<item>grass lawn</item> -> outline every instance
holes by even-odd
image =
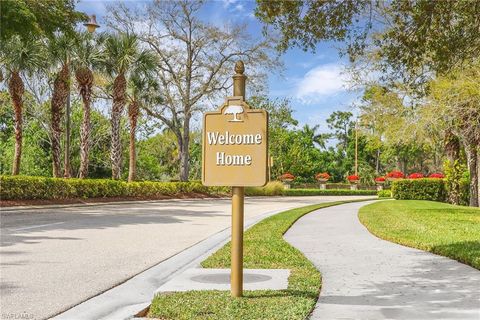
[[[360,221],[366,226],[369,231],[380,238],[408,246],[417,248],[454,259],[480,270],[480,209],[436,202],[416,200],[395,200],[378,202],[362,207],[359,213]]]
[[[267,268],[290,269],[291,273],[287,290],[275,291],[271,290],[257,291],[244,291],[244,298],[230,298],[230,291],[194,291],[157,295],[152,302],[148,316],[163,319],[284,319],[288,320],[303,319],[310,313],[316,302],[319,294],[321,283],[321,276],[310,261],[305,258],[303,254],[284,241],[282,236],[297,219],[313,210],[349,202],[349,201],[318,204],[286,211],[263,220],[246,231],[244,235],[244,268]],[[230,268],[230,242],[201,263],[204,268]]]

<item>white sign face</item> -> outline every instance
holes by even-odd
[[[242,97],[230,97],[218,111],[204,113],[202,169],[202,183],[207,186],[262,186],[267,183],[268,153],[268,115],[265,110],[252,109],[243,101]]]

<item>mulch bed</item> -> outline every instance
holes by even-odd
[[[79,198],[65,199],[48,199],[50,200],[42,199],[18,200],[0,200],[0,207],[30,206],[47,205],[77,204],[104,203],[113,203],[121,201],[157,200],[180,199],[222,198],[226,195],[215,195],[196,193],[188,193],[186,194],[180,194],[172,196],[141,197],[119,197],[97,198],[91,198],[83,199]]]

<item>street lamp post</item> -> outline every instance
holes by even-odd
[[[358,176],[358,119],[355,123],[355,175]]]
[[[70,154],[71,122],[71,108],[70,87],[70,83],[67,97],[66,108],[66,134],[65,145],[64,168],[64,178],[71,178],[70,161]],[[93,33],[100,25],[97,24],[96,19],[96,15],[91,15],[90,20],[86,23],[82,24],[87,28],[88,33]]]

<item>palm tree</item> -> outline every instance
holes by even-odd
[[[80,129],[80,161],[79,178],[86,178],[88,175],[89,157],[90,145],[90,138],[91,124],[90,120],[94,75],[92,70],[96,67],[104,60],[98,43],[94,41],[91,33],[81,33],[74,45],[75,51],[73,62],[75,76],[78,86],[79,93],[82,98],[83,106],[83,110],[82,123]]]
[[[159,104],[162,102],[158,92],[159,88],[158,84],[148,72],[144,74],[134,74],[132,75],[128,84],[127,94],[128,98],[128,112],[130,127],[129,150],[129,167],[128,182],[134,181],[136,177],[136,136],[137,122],[141,106],[142,106],[154,103]]]
[[[127,78],[130,74],[137,74],[147,72],[155,68],[155,57],[150,51],[140,48],[138,38],[134,35],[123,33],[107,36],[105,43],[105,67],[107,72],[110,76],[114,77],[112,93],[113,99],[111,121],[111,131],[112,129],[111,145],[112,179],[120,179],[121,171],[122,153],[120,131],[120,123],[126,100]]]
[[[72,38],[65,34],[60,34],[49,40],[48,47],[48,59],[51,67],[53,67],[56,73],[53,85],[53,90],[51,102],[51,123],[52,139],[51,143],[53,164],[53,177],[62,177],[61,168],[61,147],[60,143],[62,131],[61,121],[63,116],[64,110],[70,90],[70,54],[73,42]]]
[[[0,63],[4,65],[8,75],[8,89],[14,109],[15,135],[15,149],[12,170],[12,175],[18,175],[20,170],[20,166],[22,150],[23,96],[25,89],[24,83],[21,76],[24,72],[28,74],[38,69],[42,66],[44,59],[44,47],[42,43],[36,40],[29,40],[23,41],[17,34],[3,43],[0,54]]]

